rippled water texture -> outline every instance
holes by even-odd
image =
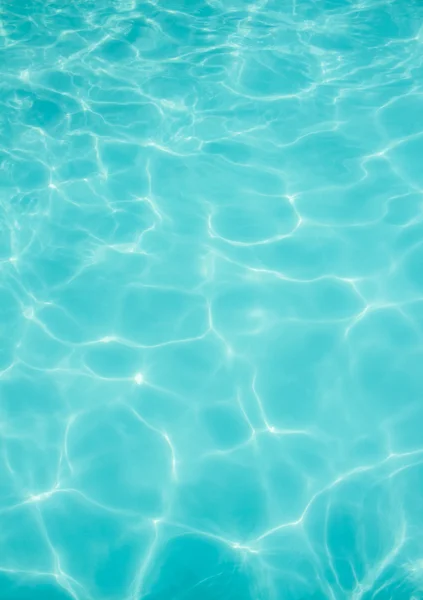
[[[11,600],[416,600],[423,598],[423,10],[421,1],[247,0],[3,0],[1,5],[0,58],[0,599]]]

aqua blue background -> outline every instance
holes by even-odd
[[[2,1],[0,22],[0,600],[420,600],[423,596],[423,219],[423,5],[416,1],[204,0]]]

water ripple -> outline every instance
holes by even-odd
[[[0,12],[0,591],[1,600],[217,600],[423,600],[421,513],[423,449],[422,408],[423,309],[422,176],[423,125],[422,30],[423,7],[415,0],[400,3],[387,0],[256,0],[110,0],[106,1],[6,0]]]

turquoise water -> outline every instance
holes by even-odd
[[[0,16],[0,600],[418,600],[423,597],[423,4],[416,0],[278,0],[74,0],[2,0]]]

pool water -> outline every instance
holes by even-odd
[[[422,600],[423,594],[423,4],[417,0],[60,0],[2,0],[0,18],[0,600]]]

